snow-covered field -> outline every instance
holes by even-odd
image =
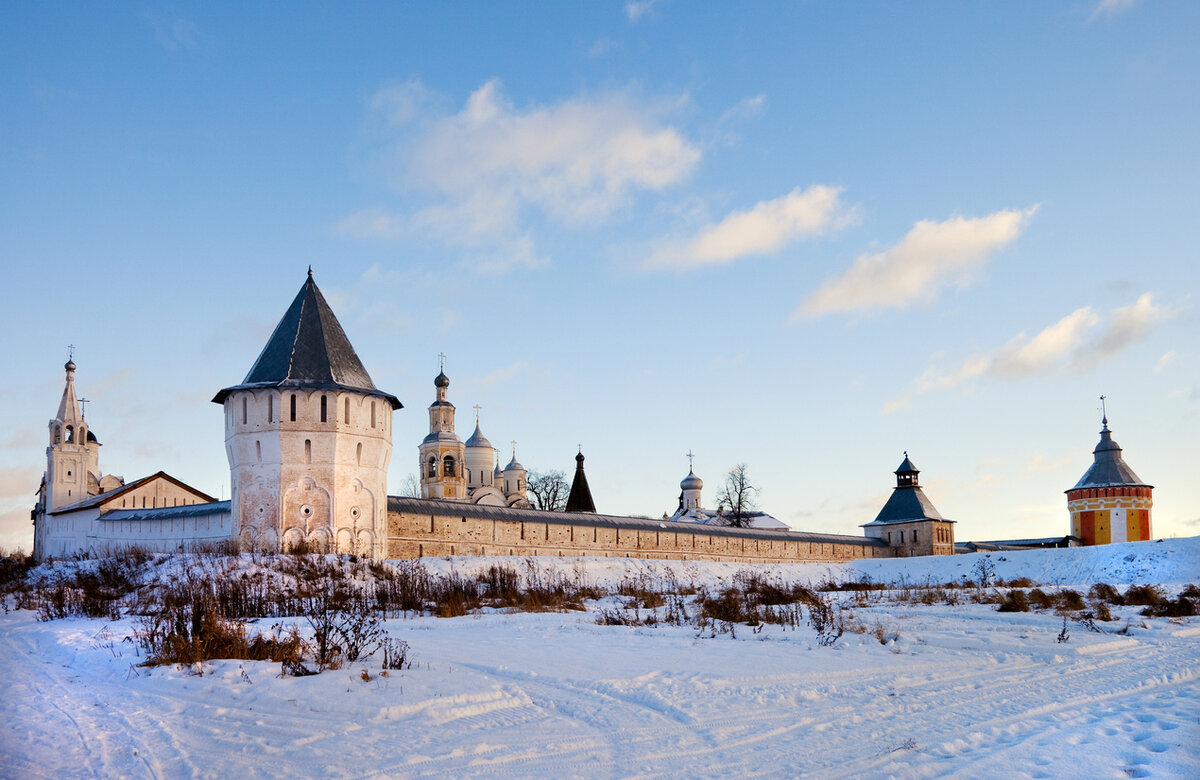
[[[411,644],[414,667],[382,676],[377,658],[311,677],[280,677],[277,663],[211,661],[199,677],[184,668],[139,668],[130,619],[37,621],[27,610],[0,616],[0,775],[7,777],[600,777],[716,776],[911,777],[1200,777],[1200,618],[1142,619],[1136,607],[1113,608],[1118,619],[1096,634],[1072,622],[1068,641],[1058,641],[1063,619],[1051,613],[999,613],[989,604],[914,606],[883,602],[846,608],[867,633],[847,633],[831,647],[818,647],[811,628],[738,628],[736,637],[698,638],[696,628],[603,626],[595,623],[601,602],[585,613],[499,614],[388,621],[388,631]],[[1083,549],[990,554],[998,576],[1085,589],[1094,582],[1163,584],[1170,590],[1200,579],[1200,538]],[[980,555],[948,558],[766,567],[771,576],[787,580],[948,581],[970,574]],[[554,563],[608,583],[660,564],[602,559]],[[717,582],[745,565],[672,565],[680,581]],[[463,558],[428,562],[431,568],[469,573],[484,562]]]

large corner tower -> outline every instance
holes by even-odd
[[[1120,542],[1145,541],[1152,539],[1151,516],[1153,486],[1143,482],[1123,460],[1122,449],[1112,438],[1104,411],[1099,442],[1094,450],[1094,463],[1072,489],[1066,491],[1071,522],[1071,534],[1082,539],[1084,546]]]
[[[314,281],[311,272],[242,383],[222,390],[212,400],[224,406],[227,456],[231,467],[231,506],[236,537],[243,549],[277,550],[300,546],[383,557],[386,546],[386,476],[392,449],[392,413],[402,406],[396,397],[377,389]]]

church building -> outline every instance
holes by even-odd
[[[448,399],[449,378],[444,374],[444,364],[434,381],[435,399],[429,408],[430,431],[420,444],[418,464],[422,498],[461,501],[491,506],[532,507],[527,498],[527,471],[517,460],[514,441],[512,459],[501,471],[498,454],[481,430],[477,405],[476,424],[473,434],[464,445],[455,432],[455,407]]]
[[[99,454],[101,444],[86,422],[82,398],[78,397],[75,385],[76,366],[72,355],[64,366],[66,374],[65,387],[55,417],[49,421],[49,441],[46,451],[47,463],[31,516],[34,527],[33,557],[66,556],[84,552],[101,552],[137,544],[176,550],[182,540],[217,543],[228,539],[232,527],[227,505],[161,471],[127,483],[123,477],[101,472]],[[148,512],[157,523],[139,523],[134,520]]]
[[[674,522],[695,523],[705,525],[728,526],[730,523],[722,508],[706,509],[702,505],[703,480],[695,474],[689,465],[689,473],[680,483],[679,503],[675,512],[669,517],[664,513],[664,519]],[[787,524],[762,511],[750,511],[744,513],[744,527],[764,529],[788,529]],[[689,462],[692,455],[689,451]]]

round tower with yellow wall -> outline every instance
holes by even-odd
[[[1082,539],[1084,545],[1091,545],[1148,540],[1152,537],[1151,515],[1153,486],[1143,482],[1123,460],[1121,447],[1113,440],[1104,413],[1100,441],[1094,451],[1094,463],[1073,488],[1066,491],[1071,522],[1071,534]]]

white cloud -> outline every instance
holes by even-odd
[[[1176,354],[1176,350],[1172,349],[1162,355],[1157,362],[1154,369],[1156,372],[1160,372],[1167,366],[1174,361]]]
[[[766,93],[759,94],[743,99],[725,111],[720,118],[719,123],[723,124],[730,121],[748,118],[759,115],[765,110],[767,103]]]
[[[353,236],[392,240],[411,237],[430,238],[463,247],[498,247],[515,258],[509,265],[529,267],[543,263],[523,222],[530,211],[574,227],[596,225],[628,205],[637,192],[662,190],[680,182],[692,172],[701,157],[700,148],[663,120],[670,106],[645,105],[624,92],[580,97],[545,106],[516,107],[503,94],[498,80],[489,81],[473,92],[459,111],[451,113],[440,108],[440,100],[415,80],[377,93],[371,107],[395,136],[382,163],[391,184],[401,192],[419,192],[430,205],[408,212],[373,207],[345,217],[336,228]]]
[[[1023,332],[992,352],[967,358],[949,371],[932,365],[912,382],[912,391],[919,394],[951,389],[979,376],[1010,380],[1059,371],[1077,370],[1095,365],[1145,337],[1152,327],[1168,315],[1167,309],[1153,304],[1151,294],[1140,295],[1135,304],[1115,309],[1106,320],[1089,307],[1079,308],[1030,337]],[[903,397],[886,403],[883,411],[890,412],[908,405],[909,398]]]
[[[954,217],[942,222],[924,220],[916,223],[900,243],[881,252],[859,256],[847,271],[829,280],[806,298],[796,312],[796,317],[816,317],[841,312],[907,307],[913,303],[931,301],[946,286],[951,284],[966,285],[985,266],[993,254],[1015,241],[1036,211],[1036,206],[1023,210],[1005,210],[980,218]]]
[[[146,16],[152,28],[156,42],[169,52],[176,53],[183,51],[192,52],[197,51],[200,47],[200,32],[198,26],[189,19],[177,16],[169,18],[165,13],[153,13]]]
[[[840,198],[841,188],[814,185],[802,191],[798,187],[786,195],[772,200],[760,202],[749,210],[733,212],[718,223],[704,228],[692,238],[665,244],[653,252],[647,263],[650,268],[690,268],[728,263],[746,256],[775,252],[800,239],[819,235],[843,225],[853,219],[852,211],[846,209]]]
[[[1095,363],[1122,350],[1130,344],[1140,340],[1158,323],[1168,315],[1167,311],[1161,307],[1154,305],[1151,294],[1145,293],[1132,305],[1116,309],[1107,326],[1087,354],[1080,357],[1086,362]]]
[[[1099,0],[1090,17],[1090,21],[1102,16],[1112,17],[1129,10],[1136,6],[1140,0]]]
[[[632,22],[637,22],[652,11],[658,0],[630,0],[624,4],[624,8],[627,18]]]
[[[1015,337],[994,355],[988,370],[995,375],[1003,377],[1018,377],[1041,373],[1065,364],[1069,355],[1078,353],[1088,333],[1101,320],[1090,307],[1085,307],[1076,310],[1043,330],[1030,339],[1023,332]]]

